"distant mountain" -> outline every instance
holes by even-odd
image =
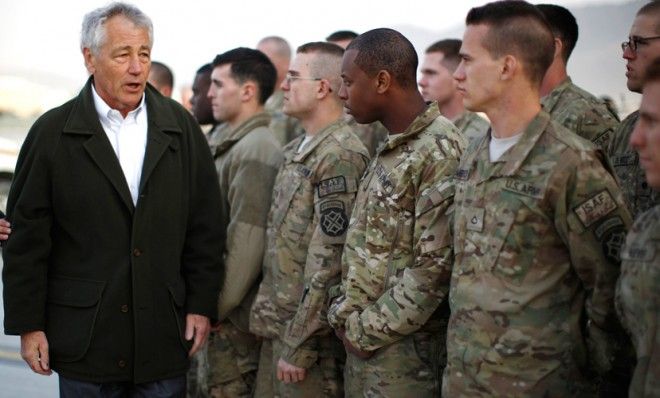
[[[569,73],[575,83],[596,95],[608,95],[614,99],[622,115],[626,115],[638,107],[640,95],[627,91],[625,73],[625,62],[622,58],[621,42],[626,41],[635,13],[646,1],[632,1],[621,4],[590,5],[581,7],[568,7],[577,19],[579,26],[579,37],[577,45],[569,61]],[[407,36],[416,47],[420,57],[428,45],[437,40],[445,38],[461,38],[464,30],[463,21],[457,21],[457,25],[450,27],[439,27],[438,31],[433,31],[404,25],[393,27]]]

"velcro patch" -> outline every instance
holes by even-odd
[[[621,255],[622,260],[642,262],[649,262],[654,260],[656,252],[654,246],[642,246],[634,243],[629,247],[626,245],[623,249]]]
[[[394,189],[394,184],[388,177],[388,173],[384,166],[378,164],[375,170],[375,173],[381,185],[385,191],[390,195]]]
[[[472,231],[481,232],[483,231],[485,210],[484,208],[468,208],[466,211],[467,225],[467,229]]]
[[[469,175],[469,169],[458,169],[455,174],[455,177],[460,180],[467,180],[467,179]]]
[[[539,199],[543,198],[544,190],[540,187],[538,187],[526,182],[514,180],[515,179],[507,179],[505,182],[505,190],[520,194],[531,197]]]
[[[302,175],[306,178],[309,178],[312,172],[312,170],[301,164],[299,164],[296,169],[297,172]]]
[[[318,197],[321,198],[336,193],[347,193],[347,186],[346,181],[344,176],[338,176],[332,178],[326,179],[319,182],[318,187]]]
[[[346,231],[348,227],[349,221],[344,205],[342,201],[331,200],[321,203],[319,207],[321,215],[320,220],[320,225],[323,232],[330,237],[337,237],[343,235]]]
[[[617,208],[617,205],[613,198],[607,189],[604,189],[576,207],[574,211],[584,226],[588,227],[604,217]]]
[[[622,166],[633,166],[637,164],[638,162],[636,154],[626,154],[628,155],[624,155],[614,156],[611,158],[613,166],[617,167]]]

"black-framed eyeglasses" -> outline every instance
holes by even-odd
[[[628,47],[632,52],[636,52],[639,44],[643,45],[648,43],[648,41],[660,39],[660,36],[646,37],[633,36],[629,37],[628,41],[622,42],[621,45],[622,50],[625,52]]]

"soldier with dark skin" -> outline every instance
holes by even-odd
[[[170,67],[161,62],[156,61],[152,61],[152,66],[150,70],[148,78],[148,82],[156,88],[163,96],[167,97],[171,97],[173,92],[174,84],[174,76],[172,71]]]
[[[538,9],[525,1],[499,1],[469,10],[461,51],[462,61],[454,74],[468,110],[485,112],[491,123],[490,133],[468,147],[454,178],[456,188],[453,230],[454,257],[449,298],[451,314],[447,331],[447,366],[444,373],[442,389],[445,397],[596,397],[597,376],[611,370],[615,339],[620,327],[614,312],[614,289],[619,270],[619,250],[631,219],[621,192],[607,167],[604,155],[596,146],[554,122],[541,106],[539,93],[543,77],[552,60],[554,41],[551,29]]]
[[[623,120],[615,132],[608,151],[613,167],[620,182],[627,202],[634,217],[660,203],[660,193],[652,188],[646,180],[640,163],[638,154],[630,144],[630,138],[639,117],[637,110]],[[643,85],[643,77],[646,70],[652,61],[660,56],[660,1],[655,0],[649,2],[640,8],[631,26],[628,40],[622,43],[623,57],[626,61],[626,76],[628,89],[633,92],[641,93]]]
[[[340,95],[348,112],[359,123],[381,122],[391,133],[361,181],[347,233],[342,260],[342,281],[328,312],[328,319],[347,351],[344,382],[346,397],[371,396],[435,396],[439,394],[440,353],[443,349],[447,312],[439,305],[447,290],[452,257],[448,212],[453,198],[453,185],[451,181],[466,142],[449,120],[441,116],[436,103],[427,104],[419,93],[416,83],[417,55],[411,43],[400,33],[390,29],[375,29],[359,36],[350,43],[343,57]]]

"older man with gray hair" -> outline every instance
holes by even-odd
[[[190,356],[204,343],[216,312],[218,292],[222,277],[222,246],[224,241],[218,181],[206,141],[193,117],[179,105],[147,85],[153,39],[152,21],[138,9],[125,3],[114,3],[85,15],[80,45],[90,77],[78,97],[44,114],[30,129],[19,156],[14,182],[9,195],[7,216],[14,227],[4,249],[4,272],[5,334],[21,335],[21,354],[34,372],[45,375],[58,372],[62,397],[176,397],[185,395],[185,378]]]

